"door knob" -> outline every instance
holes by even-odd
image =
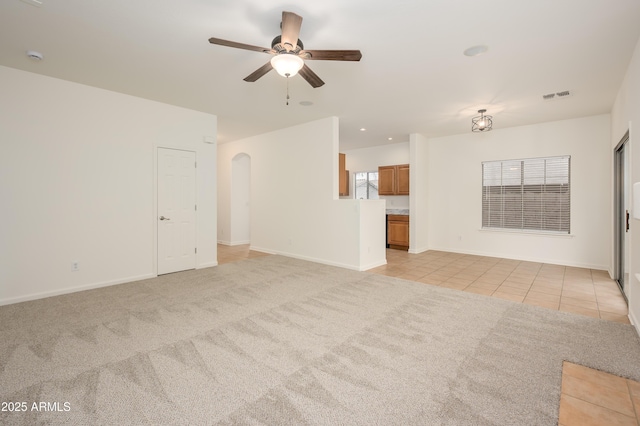
[[[170,220],[170,218],[162,216],[161,215],[159,219],[162,220]]]

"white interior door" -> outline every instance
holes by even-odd
[[[157,213],[158,257],[158,275],[196,268],[196,261],[195,216],[196,210],[195,190],[196,186],[195,167],[195,152],[162,148],[158,148],[157,165],[158,180]]]

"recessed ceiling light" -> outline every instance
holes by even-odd
[[[366,128],[360,128],[360,131],[364,131],[362,132],[366,131]]]
[[[311,101],[301,101],[298,103],[302,106],[309,106],[313,105],[313,102]]]
[[[488,51],[488,46],[484,45],[475,45],[463,51],[464,55],[467,56],[471,57],[480,55]]]
[[[26,53],[29,58],[36,61],[39,61],[43,59],[43,55],[39,52],[31,50],[30,50],[26,52]]]
[[[388,138],[389,142],[390,141],[394,139],[391,137]]]

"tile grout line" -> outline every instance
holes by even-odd
[[[625,384],[627,385],[627,389],[629,394],[629,397],[631,401],[632,407],[634,411],[636,422],[639,426],[640,426],[640,418],[638,415],[638,410],[634,401],[632,389],[631,388],[629,382],[630,379],[625,379]]]
[[[443,255],[437,252],[432,256],[413,255],[413,257],[396,255],[396,253],[388,253],[385,268],[372,272],[395,277],[403,276],[408,280],[430,285],[450,288],[513,301],[517,303],[525,303],[557,311],[573,313],[607,320],[626,323],[624,314],[613,312],[609,318],[603,318],[602,304],[608,296],[598,297],[595,286],[594,270],[590,268],[576,268],[574,272],[568,266],[534,262],[530,265],[525,261],[505,259],[486,259],[478,257],[458,255]],[[580,291],[580,284],[584,284],[589,297],[572,298],[571,291]],[[508,285],[506,281],[522,274],[529,279],[525,282],[513,281],[513,285]],[[540,295],[534,297],[533,292]],[[613,314],[618,318],[612,319]],[[492,277],[487,279],[488,273]],[[503,297],[503,293],[510,296]]]
[[[616,413],[626,417],[630,419],[634,419],[638,425],[640,425],[640,421],[635,405],[633,401],[631,390],[629,384],[629,379],[624,378],[611,373],[603,372],[609,376],[619,377],[625,380],[625,384],[627,389],[627,395],[631,402],[634,413],[634,417],[622,412],[614,408],[590,401],[568,393],[561,390],[561,396],[564,395],[569,397],[574,398],[586,404],[596,407],[602,408]],[[569,374],[565,373],[565,365],[568,361],[563,361],[562,378],[562,383],[564,383],[565,377],[570,376]],[[589,369],[589,374],[593,374],[590,372],[593,370],[593,372],[597,371],[588,367],[584,367]],[[561,398],[559,409],[563,406]],[[568,362],[572,364],[574,363]]]

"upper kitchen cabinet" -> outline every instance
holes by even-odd
[[[396,166],[397,168],[397,195],[409,195],[409,187],[410,183],[409,172],[409,164],[400,165]]]
[[[378,171],[379,186],[378,191],[379,195],[409,195],[409,167],[408,163],[403,165],[379,166]]]
[[[345,154],[339,152],[339,196],[349,196],[349,172],[346,168],[346,158]]]

